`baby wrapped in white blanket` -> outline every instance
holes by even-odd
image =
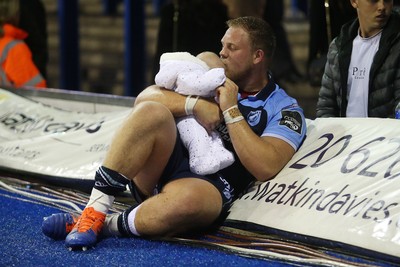
[[[215,89],[224,83],[226,78],[223,65],[218,56],[212,53],[208,52],[201,53],[196,57],[186,52],[175,52],[173,53],[164,53],[160,58],[160,69],[155,78],[155,83],[160,86],[173,90],[180,94],[190,96],[215,97]],[[189,115],[177,120],[177,127],[181,138],[185,146],[189,152],[189,160],[191,171],[202,175],[211,174],[230,165],[234,162],[234,157],[232,153],[224,147],[223,142],[218,133],[214,131],[208,134],[205,128],[198,123],[193,115]],[[189,108],[189,114],[192,112],[195,102],[193,98],[187,97],[187,105],[184,109]]]

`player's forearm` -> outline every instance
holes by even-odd
[[[271,137],[260,137],[253,132],[245,120],[242,120],[231,124],[227,124],[230,137],[235,150],[241,162],[252,175],[259,181],[265,181],[270,179],[277,174],[290,159],[294,153],[294,149],[290,145],[279,139]]]

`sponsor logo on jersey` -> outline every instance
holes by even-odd
[[[302,118],[299,112],[295,111],[292,111],[284,110],[280,113],[282,113],[282,117],[279,124],[285,126],[301,135],[302,129]]]

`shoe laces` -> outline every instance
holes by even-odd
[[[78,221],[76,226],[78,232],[85,232],[91,229],[97,234],[98,233],[99,233],[104,223],[105,218],[106,214],[97,211],[93,208],[91,207],[87,207],[89,208],[85,208],[80,219]]]

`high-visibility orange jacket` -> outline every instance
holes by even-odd
[[[10,24],[4,24],[3,29],[4,35],[0,39],[0,84],[17,87],[26,86],[32,86],[40,88],[42,87],[46,87],[46,82],[33,62],[32,58],[32,54],[29,48],[23,40],[29,35],[26,32]]]

